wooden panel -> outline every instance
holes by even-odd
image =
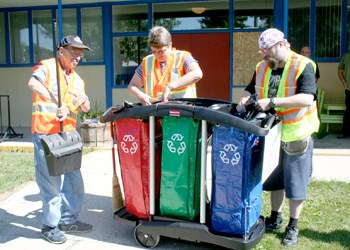
[[[246,86],[251,80],[255,70],[256,65],[262,58],[258,53],[258,39],[261,33],[262,32],[235,32],[233,36],[234,41],[233,48],[234,48],[233,53],[233,86]]]

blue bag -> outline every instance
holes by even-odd
[[[261,179],[262,171],[262,155],[259,143],[259,137],[231,127],[221,126],[216,126],[213,130],[212,153],[212,176],[213,181],[211,203],[210,209],[211,215],[211,229],[216,232],[232,235],[243,235],[249,232],[251,228],[258,220],[260,216],[262,205],[262,183]]]

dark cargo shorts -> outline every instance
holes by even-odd
[[[287,198],[293,200],[307,200],[307,188],[310,182],[312,173],[313,140],[314,139],[310,138],[305,152],[300,154],[294,155],[288,155],[283,149],[281,145],[279,165],[276,168],[263,184],[263,190],[270,191],[285,189],[285,193]]]

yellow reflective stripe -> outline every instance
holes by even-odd
[[[56,115],[51,113],[47,113],[39,111],[35,111],[37,112],[33,112],[32,115],[35,116],[46,117],[52,119],[56,117]],[[76,121],[76,119],[77,115],[75,114],[70,114],[72,115],[67,115],[66,120],[68,120],[75,123]]]
[[[32,110],[32,114],[35,115],[47,116],[52,117],[56,117],[57,111],[57,105],[52,103],[38,102],[34,103],[33,102]],[[75,122],[77,117],[77,112],[71,112],[70,110],[70,114],[69,114],[66,119],[70,120]]]
[[[152,55],[150,55],[146,57],[144,63],[144,70],[146,74],[146,84],[144,85],[145,89],[145,93],[149,95],[149,96],[153,96],[153,89],[152,85],[153,79],[152,79],[155,66],[155,57]]]
[[[287,62],[285,66],[288,70],[284,73],[282,78],[286,78],[287,79],[282,81],[286,84],[284,84],[284,89],[285,93],[282,95],[286,96],[290,96],[295,94],[296,86],[296,79],[297,79],[296,75],[300,62],[300,57],[296,57],[296,53],[293,53],[289,60]]]
[[[170,82],[174,81],[180,78],[181,76],[181,68],[180,70],[181,60],[182,58],[184,53],[186,52],[182,51],[176,51],[176,53],[174,53],[174,62],[172,70]]]
[[[40,112],[51,113],[56,114],[57,112],[57,105],[52,103],[53,104],[42,102],[34,102],[32,106],[32,111],[35,112]]]
[[[302,108],[296,109],[279,109],[277,113],[282,119],[284,123],[290,123],[294,121],[296,121],[303,118],[303,116],[307,115],[311,111],[316,108],[316,101],[314,101],[310,106]]]
[[[258,98],[260,99],[269,97],[268,96],[268,87],[264,88],[266,82],[270,83],[269,82],[269,80],[271,76],[271,70],[268,65],[265,61],[262,61],[257,65],[256,70],[256,93],[258,94]],[[266,85],[268,86],[270,84]]]

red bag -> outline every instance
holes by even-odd
[[[130,213],[141,219],[148,219],[150,214],[149,205],[149,124],[148,120],[134,119],[127,118],[116,121],[116,131],[118,150],[122,176],[124,190],[125,204],[126,210]],[[161,137],[162,133],[160,120],[157,119],[155,131],[156,137],[155,160],[155,196],[156,204],[160,203],[159,202],[161,154]]]

